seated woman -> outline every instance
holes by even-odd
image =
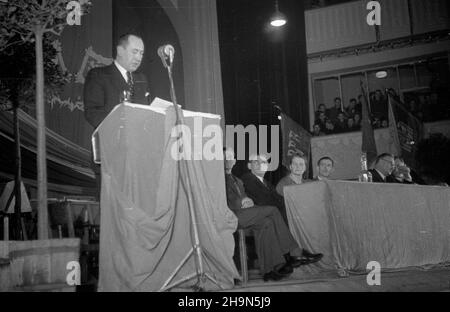
[[[284,187],[290,185],[301,184],[305,182],[310,182],[307,180],[303,180],[303,175],[306,171],[307,161],[305,157],[299,154],[295,154],[291,157],[289,166],[290,174],[289,174],[280,180],[276,187],[277,193],[284,197],[283,191]]]

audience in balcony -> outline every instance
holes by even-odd
[[[340,97],[335,97],[333,107],[328,109],[325,103],[320,104],[315,115],[315,128],[312,132],[313,136],[327,135],[357,131],[361,129],[361,111],[362,106],[361,101],[363,95],[359,94],[357,98],[352,98],[342,108],[342,101]],[[403,100],[399,97],[394,89],[391,88],[386,91],[398,101],[404,103],[404,108],[414,115],[420,122],[428,122],[450,118],[450,105],[447,105],[449,92],[440,90],[439,92],[433,90],[429,93],[420,93],[404,94]],[[389,102],[387,93],[378,89],[369,93],[370,102],[369,109],[371,113],[372,128],[376,129],[389,127]]]
[[[347,123],[345,116],[343,112],[339,112],[337,116],[337,120],[335,120],[335,124],[334,129],[336,133],[342,133],[347,131],[348,130]]]
[[[320,127],[322,131],[324,131],[326,127],[326,122],[328,118],[327,117],[326,113],[325,113],[321,111],[319,112],[318,113],[318,119],[316,121],[316,125],[317,123]]]
[[[348,118],[352,118],[357,112],[361,113],[361,105],[360,103],[358,104],[356,99],[355,98],[351,98],[353,99],[350,99],[349,104],[348,106],[344,107],[344,111],[346,114]]]
[[[372,120],[372,128],[375,129],[381,128],[381,120],[377,117],[372,115],[371,122]]]
[[[312,135],[315,136],[324,136],[325,134],[322,130],[320,124],[316,123],[315,123],[313,127],[313,130]]]
[[[334,100],[334,107],[330,108],[327,113],[327,117],[334,123],[336,120],[339,112],[342,112],[342,103],[341,98],[337,97]]]
[[[316,118],[314,128],[312,134],[315,136],[326,135],[357,131],[361,131],[361,120],[362,96],[361,94],[356,98],[351,98],[346,106],[341,107],[341,98],[337,97],[334,100],[334,106],[327,110],[325,104],[320,104],[315,114]],[[389,127],[388,116],[388,96],[379,89],[369,94],[370,100],[370,105],[372,125],[374,129]],[[409,106],[410,111],[420,120],[424,121],[424,114],[420,106],[416,101],[410,101]],[[398,97],[394,89],[387,90],[394,96]],[[431,103],[431,96],[429,98]]]
[[[312,134],[315,136],[328,135],[349,132],[359,131],[361,128],[361,103],[354,98],[350,100],[348,105],[342,108],[341,105],[341,99],[338,97],[334,99],[334,107],[327,110],[325,104],[320,104],[318,109],[315,114],[316,118]],[[381,113],[381,110],[372,115],[372,125],[375,129],[388,126],[387,117],[387,107],[385,112]],[[382,97],[376,93],[378,92],[373,92],[372,96],[375,102],[375,105],[379,105],[383,106],[385,104],[378,104],[386,97]],[[361,102],[362,94],[358,97]]]
[[[360,126],[358,127],[355,123],[354,119],[350,117],[349,119],[348,117],[347,124],[347,132],[355,132],[360,130]]]
[[[316,120],[319,119],[319,116],[322,111],[326,116],[327,112],[326,105],[324,104],[320,104],[318,108],[318,112],[317,110],[315,116]]]
[[[324,131],[326,135],[336,134],[334,133],[336,133],[334,127],[335,129],[334,125],[330,119],[327,119],[325,125],[325,127]]]

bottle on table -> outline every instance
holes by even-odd
[[[372,182],[372,175],[368,170],[367,159],[367,155],[366,153],[362,153],[361,156],[361,170],[359,176],[358,175],[359,182]]]

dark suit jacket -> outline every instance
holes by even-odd
[[[378,183],[390,183],[409,184],[414,184],[413,182],[403,181],[403,182],[396,180],[394,176],[392,175],[386,176],[386,180],[383,180],[380,174],[374,169],[372,169],[368,171],[370,171],[372,175],[372,178],[373,182]]]
[[[284,205],[284,201],[283,197],[278,194],[275,188],[269,181],[265,180],[264,179],[265,183],[263,183],[253,174],[250,172],[242,175],[242,180],[244,184],[245,190],[247,195],[254,201],[255,205],[265,205],[276,206],[281,210],[285,210]]]
[[[378,171],[374,169],[370,169],[369,171],[372,175],[372,181],[376,183],[385,183],[388,181],[385,181],[382,177],[378,172]]]
[[[94,68],[90,70],[86,78],[84,86],[84,111],[86,120],[95,128],[97,127],[116,105],[120,103],[123,96],[123,91],[128,89],[128,85],[117,67],[113,64],[103,67]],[[140,104],[149,104],[151,98],[144,95],[148,92],[149,93],[147,80],[144,74],[133,72],[134,88],[134,93],[133,102]]]
[[[245,192],[244,185],[242,181],[236,177],[230,174],[226,174],[225,176],[226,180],[226,189],[227,203],[229,208],[234,211],[241,209],[242,203],[243,198],[247,197],[246,193]]]

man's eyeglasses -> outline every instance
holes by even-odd
[[[258,163],[259,164],[268,163],[268,161],[266,160],[259,159],[257,160],[252,160],[251,163]]]
[[[380,160],[382,160],[389,163],[393,166],[395,167],[395,163],[393,159],[387,159],[383,158]]]

